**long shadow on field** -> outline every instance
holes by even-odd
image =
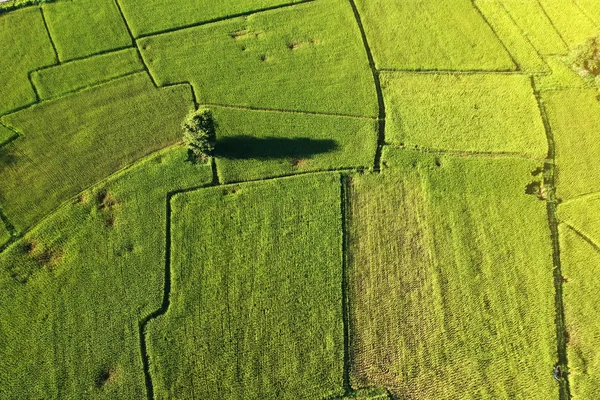
[[[224,138],[217,141],[215,147],[215,156],[230,159],[262,159],[295,158],[300,159],[307,158],[314,155],[326,153],[337,149],[338,145],[334,140],[326,139],[294,138],[287,138],[271,137],[259,138],[243,135]]]

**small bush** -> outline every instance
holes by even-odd
[[[200,108],[188,115],[184,121],[183,126],[183,138],[184,142],[188,148],[189,154],[194,161],[204,161],[213,155],[215,142],[215,130],[212,112],[206,108]]]
[[[576,49],[573,54],[573,64],[578,70],[583,71],[595,76],[600,76],[600,36],[590,38]]]

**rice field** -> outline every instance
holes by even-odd
[[[0,400],[57,399],[213,399],[400,400],[487,399],[593,400],[600,396],[599,321],[595,298],[599,288],[600,221],[597,167],[600,87],[598,45],[600,10],[597,0],[144,0],[0,0]]]

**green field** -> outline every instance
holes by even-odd
[[[38,68],[56,63],[56,57],[42,18],[41,10],[34,8],[29,8],[12,12],[4,15],[0,14],[0,115],[15,109],[26,106],[36,101],[36,95],[28,79],[28,73]],[[20,34],[15,34],[16,30]]]
[[[374,158],[376,143],[376,123],[373,119],[354,118],[296,113],[281,113],[218,107],[213,107],[213,111],[217,124],[217,165],[220,181],[225,182],[235,182],[312,171],[359,167],[371,167]]]
[[[336,174],[323,174],[215,188],[177,195],[172,201],[172,298],[169,312],[149,325],[149,353],[158,398],[191,398],[268,399],[329,398],[343,393],[342,258],[342,227],[340,211],[340,177]]]
[[[377,100],[372,76],[350,6],[337,0],[323,0],[197,27],[171,32],[138,40],[142,54],[157,82],[162,85],[186,81],[193,85],[199,103],[242,106],[282,110],[304,111],[361,116],[377,116]]]
[[[534,196],[524,194],[523,189],[531,180],[530,172],[541,165],[532,161],[501,159],[461,159],[390,150],[383,155],[389,167],[381,176],[366,175],[353,177],[350,182],[350,310],[352,375],[353,383],[357,387],[379,385],[389,388],[399,399],[511,398],[550,399],[557,394],[550,372],[554,361],[555,341],[553,323],[554,313],[551,251],[544,204]]]
[[[77,201],[65,205],[0,255],[0,344],[0,398],[19,400],[29,398],[84,399],[139,399],[145,396],[138,326],[140,320],[159,307],[163,292],[167,193],[181,188],[205,185],[211,180],[210,167],[189,164],[184,149],[176,148],[155,155],[134,167],[83,193]]]
[[[49,32],[57,49],[60,60],[66,61],[80,58],[132,45],[132,39],[128,32],[127,27],[114,0],[59,0],[44,5],[43,9]]]
[[[168,0],[117,0],[122,4],[123,12],[135,37],[179,28],[236,15],[287,4],[300,3],[304,0],[222,0],[215,2],[208,0],[190,1]]]
[[[368,39],[371,44],[374,59],[377,67],[383,69],[421,70],[514,70],[516,66],[492,30],[473,6],[470,0],[442,0],[434,2],[411,0],[400,2],[393,0],[386,0],[377,2],[366,0],[356,0],[357,5]]]
[[[415,146],[436,149],[471,152],[495,152],[542,158],[546,156],[547,151],[546,134],[529,78],[517,75],[495,75],[489,74],[467,75],[408,74],[392,72],[382,75],[382,85],[388,116],[386,126],[386,140],[391,143],[410,147]]]
[[[3,184],[0,188],[0,200],[4,211],[18,229],[26,230],[65,201],[87,187],[143,156],[180,140],[180,125],[183,118],[192,107],[191,92],[185,85],[156,89],[145,74],[136,74],[77,94],[38,104],[27,109],[2,117],[2,122],[10,126],[23,136],[3,147],[0,156],[0,173],[3,178]]]
[[[39,70],[32,73],[31,78],[32,82],[35,86],[40,99],[45,100],[63,95],[92,86],[100,84],[125,75],[143,71],[144,67],[135,48],[122,50],[108,53]]]
[[[481,399],[597,400],[600,396],[600,325],[596,299],[600,286],[600,168],[600,1],[587,0],[0,0],[0,400],[172,399],[433,400]]]

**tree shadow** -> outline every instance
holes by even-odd
[[[328,139],[290,138],[268,137],[260,138],[244,135],[238,135],[217,140],[214,153],[216,157],[245,160],[250,159],[266,160],[267,159],[281,159],[290,158],[301,159],[308,158],[314,155],[326,153],[338,149],[338,145],[334,140]]]

